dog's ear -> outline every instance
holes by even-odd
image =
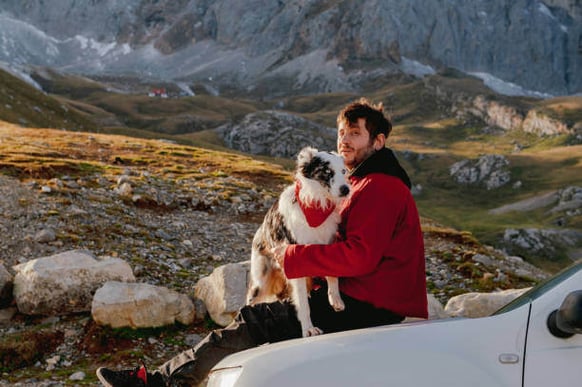
[[[300,166],[310,162],[314,156],[315,156],[318,151],[318,150],[312,147],[304,147],[299,153],[297,157],[297,165]]]

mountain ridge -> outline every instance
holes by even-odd
[[[367,0],[360,2],[314,0],[283,2],[196,1],[192,0],[147,2],[142,0],[92,2],[66,0],[50,6],[46,3],[4,1],[0,6],[2,18],[0,60],[15,64],[50,66],[66,71],[97,75],[137,75],[145,79],[172,80],[206,84],[218,90],[231,87],[264,94],[358,91],[363,81],[380,82],[384,75],[410,71],[411,63],[417,63],[432,72],[451,67],[470,73],[491,75],[527,89],[547,94],[564,95],[582,92],[582,29],[580,3],[554,0],[501,0],[473,3],[456,0],[416,0],[408,2]]]

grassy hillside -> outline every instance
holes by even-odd
[[[574,145],[571,135],[542,137],[517,130],[509,131],[491,130],[484,121],[460,117],[454,109],[480,95],[521,112],[533,109],[564,122],[571,128],[582,128],[582,97],[566,97],[544,100],[500,96],[485,87],[480,80],[451,71],[420,80],[388,79],[379,87],[360,94],[340,93],[289,97],[273,101],[265,101],[247,96],[237,99],[217,97],[196,88],[197,96],[182,96],[169,85],[170,99],[154,98],[146,96],[148,89],[161,86],[142,84],[135,80],[104,80],[100,82],[44,71],[34,77],[52,95],[47,95],[1,72],[3,79],[0,91],[0,119],[27,126],[83,130],[148,139],[166,138],[184,146],[193,146],[221,152],[219,157],[232,162],[229,155],[244,155],[226,148],[212,129],[225,123],[239,120],[248,113],[276,107],[333,128],[338,110],[347,103],[364,95],[374,101],[382,101],[395,126],[388,145],[396,150],[416,185],[422,186],[422,191],[416,198],[422,215],[457,229],[470,231],[483,242],[495,245],[506,228],[556,228],[556,216],[547,213],[548,208],[527,212],[512,212],[502,215],[490,215],[489,210],[554,190],[581,184],[582,168],[582,145]],[[449,173],[451,164],[463,159],[475,159],[484,154],[502,154],[509,160],[512,182],[521,181],[521,187],[516,189],[510,184],[499,189],[488,191],[484,188],[463,186],[454,183]],[[244,160],[258,160],[291,169],[293,161],[256,156]],[[567,264],[569,259],[564,253],[546,265],[553,270]],[[582,230],[582,215],[568,217],[567,227]],[[17,167],[4,156],[3,162],[5,174]],[[170,162],[176,164],[172,169],[185,168],[183,157]],[[47,160],[40,160],[33,170],[45,168]],[[539,265],[545,266],[545,262],[529,257]],[[237,174],[245,169],[241,165]]]
[[[141,83],[137,80],[125,81],[128,85],[119,80],[105,80],[101,83],[80,77],[64,75],[47,70],[37,74],[33,77],[47,92],[74,101],[76,107],[92,115],[104,129],[112,127],[123,127],[131,129],[139,129],[160,134],[177,134],[192,133],[216,127],[226,122],[239,120],[247,114],[255,111],[264,109],[266,105],[250,100],[233,100],[211,95],[204,91],[194,96],[184,96],[172,85]],[[149,97],[148,93],[153,89],[166,89],[170,98]],[[130,93],[124,89],[131,89]]]
[[[225,175],[242,177],[265,189],[274,190],[290,180],[290,174],[278,165],[264,162],[247,156],[156,140],[150,140],[126,136],[99,134],[98,138],[93,137],[88,133],[70,133],[53,129],[35,128],[23,128],[0,121],[0,173],[21,179],[19,180],[60,178],[67,176],[74,178],[88,176],[98,171],[114,175],[121,174],[126,166],[147,166],[150,171],[161,178],[169,176],[174,179],[189,178],[202,178],[208,175]]]
[[[512,212],[502,215],[489,215],[491,209],[551,191],[582,183],[582,145],[570,145],[574,135],[540,136],[518,130],[502,131],[489,129],[487,124],[478,120],[469,121],[461,120],[451,112],[451,105],[456,101],[467,101],[480,94],[522,113],[534,109],[568,124],[572,128],[582,128],[582,97],[563,97],[545,100],[499,96],[484,86],[480,80],[452,73],[448,76],[438,75],[425,80],[403,84],[387,85],[366,95],[374,101],[382,101],[393,118],[395,126],[388,145],[399,152],[400,159],[410,173],[414,184],[420,184],[424,189],[416,198],[422,214],[458,229],[469,230],[485,243],[495,244],[506,228],[556,228],[557,215],[547,214],[548,208],[527,212]],[[461,159],[475,159],[484,154],[500,154],[508,158],[512,182],[520,181],[522,185],[518,190],[510,184],[499,189],[488,191],[482,187],[461,186],[453,181],[449,173],[450,166]],[[335,94],[322,96],[306,96],[289,99],[285,107],[291,110],[306,111],[305,116],[333,126],[338,107],[360,96]],[[567,227],[582,230],[582,216],[574,215],[568,218]],[[550,265],[554,269],[568,263],[570,259],[563,255]],[[538,259],[537,264],[546,264]]]
[[[47,127],[80,131],[97,131],[98,127],[91,118],[82,114],[66,101],[56,97],[51,97],[23,81],[0,69],[0,119],[27,127]]]

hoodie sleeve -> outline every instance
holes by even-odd
[[[398,178],[382,174],[373,173],[358,181],[353,194],[342,215],[345,219],[345,239],[328,245],[289,245],[285,252],[284,270],[288,278],[323,276],[350,277],[365,275],[375,270],[379,262],[389,250],[391,241],[405,210],[405,202],[409,194],[409,190]]]

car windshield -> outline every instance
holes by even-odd
[[[493,314],[494,315],[505,313],[521,306],[534,300],[557,285],[573,275],[582,269],[582,260],[580,260],[560,272],[556,275],[542,282],[504,306]]]

